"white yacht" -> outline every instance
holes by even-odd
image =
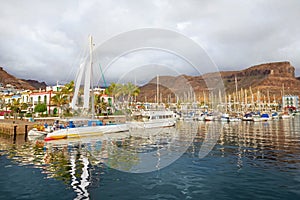
[[[129,127],[130,128],[150,128],[163,127],[167,127],[174,126],[176,123],[176,115],[173,111],[163,110],[152,110],[146,111],[143,110],[132,113],[131,118],[131,120],[126,122],[126,123]]]

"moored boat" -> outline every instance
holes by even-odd
[[[204,121],[214,121],[215,118],[216,117],[210,114],[209,114],[207,115],[206,115],[204,119],[206,120]]]
[[[242,120],[245,121],[253,121],[253,117],[251,113],[247,113],[243,116]]]
[[[257,114],[253,114],[255,115],[252,115],[252,121],[257,122],[263,121],[262,120],[262,119],[261,115]]]
[[[284,113],[279,117],[282,119],[290,119],[291,117],[292,116],[288,113]]]
[[[223,122],[229,122],[229,114],[225,113],[223,115],[222,113],[220,120]]]
[[[121,132],[128,131],[129,129],[127,125],[128,124],[108,124],[104,125],[100,120],[87,120],[87,124],[83,124],[84,120],[80,119],[81,120],[69,120],[68,122],[68,126],[59,129],[49,133],[47,135],[45,138],[45,141],[60,139],[72,138],[76,138],[85,136],[89,136],[97,134],[103,134]],[[77,125],[76,123],[75,121],[77,121]]]
[[[275,113],[272,113],[272,119],[279,119],[279,116],[277,112],[273,112]]]
[[[126,122],[126,123],[129,127],[130,128],[148,128],[167,127],[174,126],[176,123],[176,117],[174,112],[173,111],[163,110],[152,110],[146,111],[143,110],[136,112],[131,115],[131,120]]]
[[[270,114],[264,113],[261,115],[261,121],[267,121],[271,120],[270,116],[268,115]]]

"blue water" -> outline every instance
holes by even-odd
[[[44,143],[40,140],[34,140],[24,143],[14,144],[8,139],[1,139],[0,152],[0,199],[300,199],[300,119],[297,117],[293,119],[268,122],[248,123],[242,122],[238,123],[224,124],[217,122],[206,123],[194,122],[183,122],[176,129],[160,130],[159,137],[154,133],[125,134],[121,137],[107,138],[91,138],[50,144]],[[199,152],[211,126],[221,130],[213,149],[203,158],[199,158]],[[145,160],[146,165],[139,165],[140,153],[149,153],[155,160]],[[164,161],[171,159],[175,155],[180,157],[163,168]],[[178,135],[171,134],[176,130],[181,130]],[[146,173],[139,173],[147,169],[153,169]],[[189,141],[192,135],[193,140]]]

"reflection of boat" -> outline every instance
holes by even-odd
[[[69,120],[68,122],[68,126],[66,126],[66,128],[59,129],[47,134],[46,138],[45,139],[46,141],[49,140],[61,139],[79,137],[96,134],[102,134],[119,132],[128,131],[129,129],[127,125],[128,124],[113,124],[103,125],[103,123],[99,120],[87,120],[87,126],[85,120],[81,119],[76,119],[78,120]],[[77,121],[77,126],[76,124]]]
[[[167,127],[174,126],[176,122],[175,114],[173,111],[163,110],[154,110],[148,111],[140,110],[142,111],[134,112],[132,115],[132,120],[125,123],[131,128],[148,128],[163,127]]]

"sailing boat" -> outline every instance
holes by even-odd
[[[126,131],[130,130],[126,124],[114,124],[104,125],[101,120],[95,119],[94,101],[93,80],[93,60],[92,62],[93,45],[92,36],[90,36],[90,65],[88,66],[81,64],[76,80],[75,85],[74,97],[73,97],[71,106],[73,109],[77,109],[76,103],[78,98],[78,94],[81,82],[83,75],[85,75],[84,86],[84,100],[83,109],[85,113],[91,113],[91,118],[71,119],[66,120],[65,127],[58,128],[52,132],[48,133],[45,139],[45,141],[53,140],[58,139],[62,139],[75,137],[75,138],[92,135]],[[91,111],[89,110],[91,101]],[[57,126],[59,123],[57,121]],[[90,96],[90,92],[92,93]]]

